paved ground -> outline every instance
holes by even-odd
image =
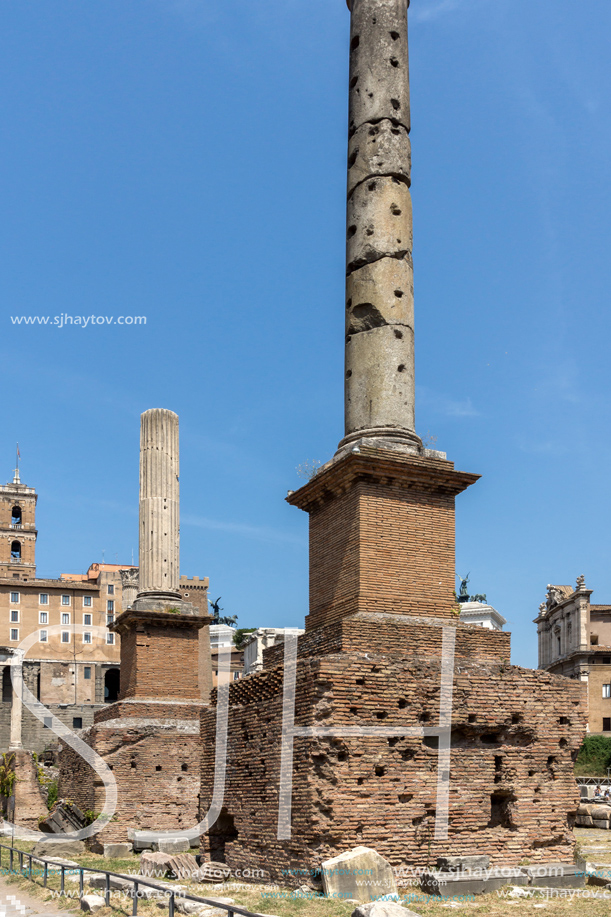
[[[0,910],[6,912],[6,917],[25,917],[39,915],[43,917],[71,917],[78,911],[63,909],[59,910],[53,901],[45,902],[29,894],[18,886],[6,882],[4,878],[0,875]],[[16,902],[6,900],[10,896],[17,898]],[[26,907],[26,912],[22,911],[22,907]]]

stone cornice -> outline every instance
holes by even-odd
[[[138,610],[129,609],[120,615],[107,629],[123,635],[138,624],[168,627],[168,626],[185,628],[200,629],[210,624],[213,616],[207,615],[189,615],[169,612]]]
[[[345,493],[359,480],[372,480],[388,486],[398,486],[408,490],[413,488],[456,496],[479,479],[480,475],[456,471],[452,462],[441,459],[417,456],[412,454],[366,447],[361,447],[360,451],[344,454],[330,461],[303,487],[287,496],[287,502],[307,512],[324,503]]]

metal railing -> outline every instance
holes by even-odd
[[[9,850],[9,872],[29,879],[34,882],[32,862],[43,863],[43,887],[48,887],[49,869],[60,874],[60,895],[65,895],[65,880],[66,872],[72,875],[79,873],[79,897],[84,895],[84,873],[106,876],[103,894],[106,906],[110,906],[111,887],[110,882],[111,877],[131,882],[133,902],[132,915],[136,916],[138,912],[139,888],[143,886],[157,890],[161,893],[160,897],[168,897],[169,917],[175,917],[176,899],[191,901],[224,910],[229,917],[268,917],[233,904],[222,903],[217,899],[211,899],[198,896],[174,892],[166,885],[156,884],[139,875],[135,876],[107,871],[99,868],[61,865],[52,861],[0,843],[0,869],[6,868],[3,864],[3,850]],[[18,861],[18,869],[14,863],[16,854]],[[24,861],[27,857],[28,865],[24,867]],[[92,888],[92,894],[97,890]]]

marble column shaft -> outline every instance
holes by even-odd
[[[153,409],[141,414],[140,464],[139,543],[139,596],[179,597],[179,425],[178,416],[169,410]]]
[[[416,445],[414,406],[414,318],[412,240],[410,113],[407,12],[409,0],[351,0],[349,140],[348,165],[345,405],[345,442],[365,436],[396,438]]]

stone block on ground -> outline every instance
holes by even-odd
[[[153,839],[150,832],[144,831],[140,831],[133,829],[128,829],[127,833],[128,841],[132,842],[134,851],[139,852],[152,849]]]
[[[460,899],[464,895],[475,895],[495,892],[505,885],[511,884],[515,886],[528,885],[529,877],[525,869],[520,867],[499,867],[488,871],[473,869],[471,873],[437,872],[422,873],[420,880],[420,884],[422,891],[431,896]]]
[[[127,857],[132,854],[132,845],[127,843],[117,843],[113,844],[103,844],[103,854],[105,858],[118,859]]]
[[[391,865],[374,850],[363,846],[359,846],[322,863],[323,888],[326,896],[340,899],[355,899],[364,903],[378,899],[384,896],[398,894],[394,875]]]
[[[105,898],[95,895],[85,895],[80,900],[80,906],[82,911],[94,913],[104,907],[105,907]]]
[[[171,874],[176,878],[191,878],[199,869],[197,861],[193,855],[189,853],[182,853],[170,857],[170,866]]]
[[[482,870],[489,869],[490,865],[490,857],[482,855],[473,855],[471,856],[451,856],[439,857],[437,860],[437,868],[443,871],[464,872],[477,869]]]
[[[153,842],[152,847],[153,851],[175,854],[182,853],[188,853],[190,850],[190,842],[188,838],[179,837],[181,838],[172,838],[160,839]]]
[[[72,860],[66,859],[59,857],[45,857],[49,865],[49,869],[60,869],[63,865],[63,867],[71,869],[77,868],[81,865],[77,862]]]
[[[77,831],[87,826],[87,821],[83,812],[75,804],[62,799],[56,805],[54,809],[47,818],[39,822],[39,829],[50,834],[68,833],[73,831]]]
[[[387,901],[375,901],[357,907],[352,913],[352,917],[419,917],[414,912],[395,902]]]
[[[231,876],[231,868],[224,863],[210,862],[202,864],[193,875],[193,879],[198,882],[205,883],[217,883],[227,881]]]
[[[604,830],[609,830],[610,825],[609,821],[605,819],[601,819],[593,818],[593,827]]]
[[[556,862],[527,867],[526,870],[530,878],[530,883],[532,887],[577,888],[585,886],[585,871],[573,863],[566,863]]]
[[[33,855],[46,858],[51,857],[60,857],[67,858],[77,856],[83,856],[86,852],[86,848],[84,842],[79,840],[73,840],[45,839],[37,842],[32,850]]]
[[[134,883],[130,879],[117,876],[109,876],[110,890],[131,892]],[[105,889],[106,885],[106,876],[102,874],[91,876],[89,880],[89,887],[100,889]]]
[[[152,878],[162,878],[170,874],[170,862],[172,858],[169,854],[158,852],[145,851],[141,854],[140,861],[140,875]]]

